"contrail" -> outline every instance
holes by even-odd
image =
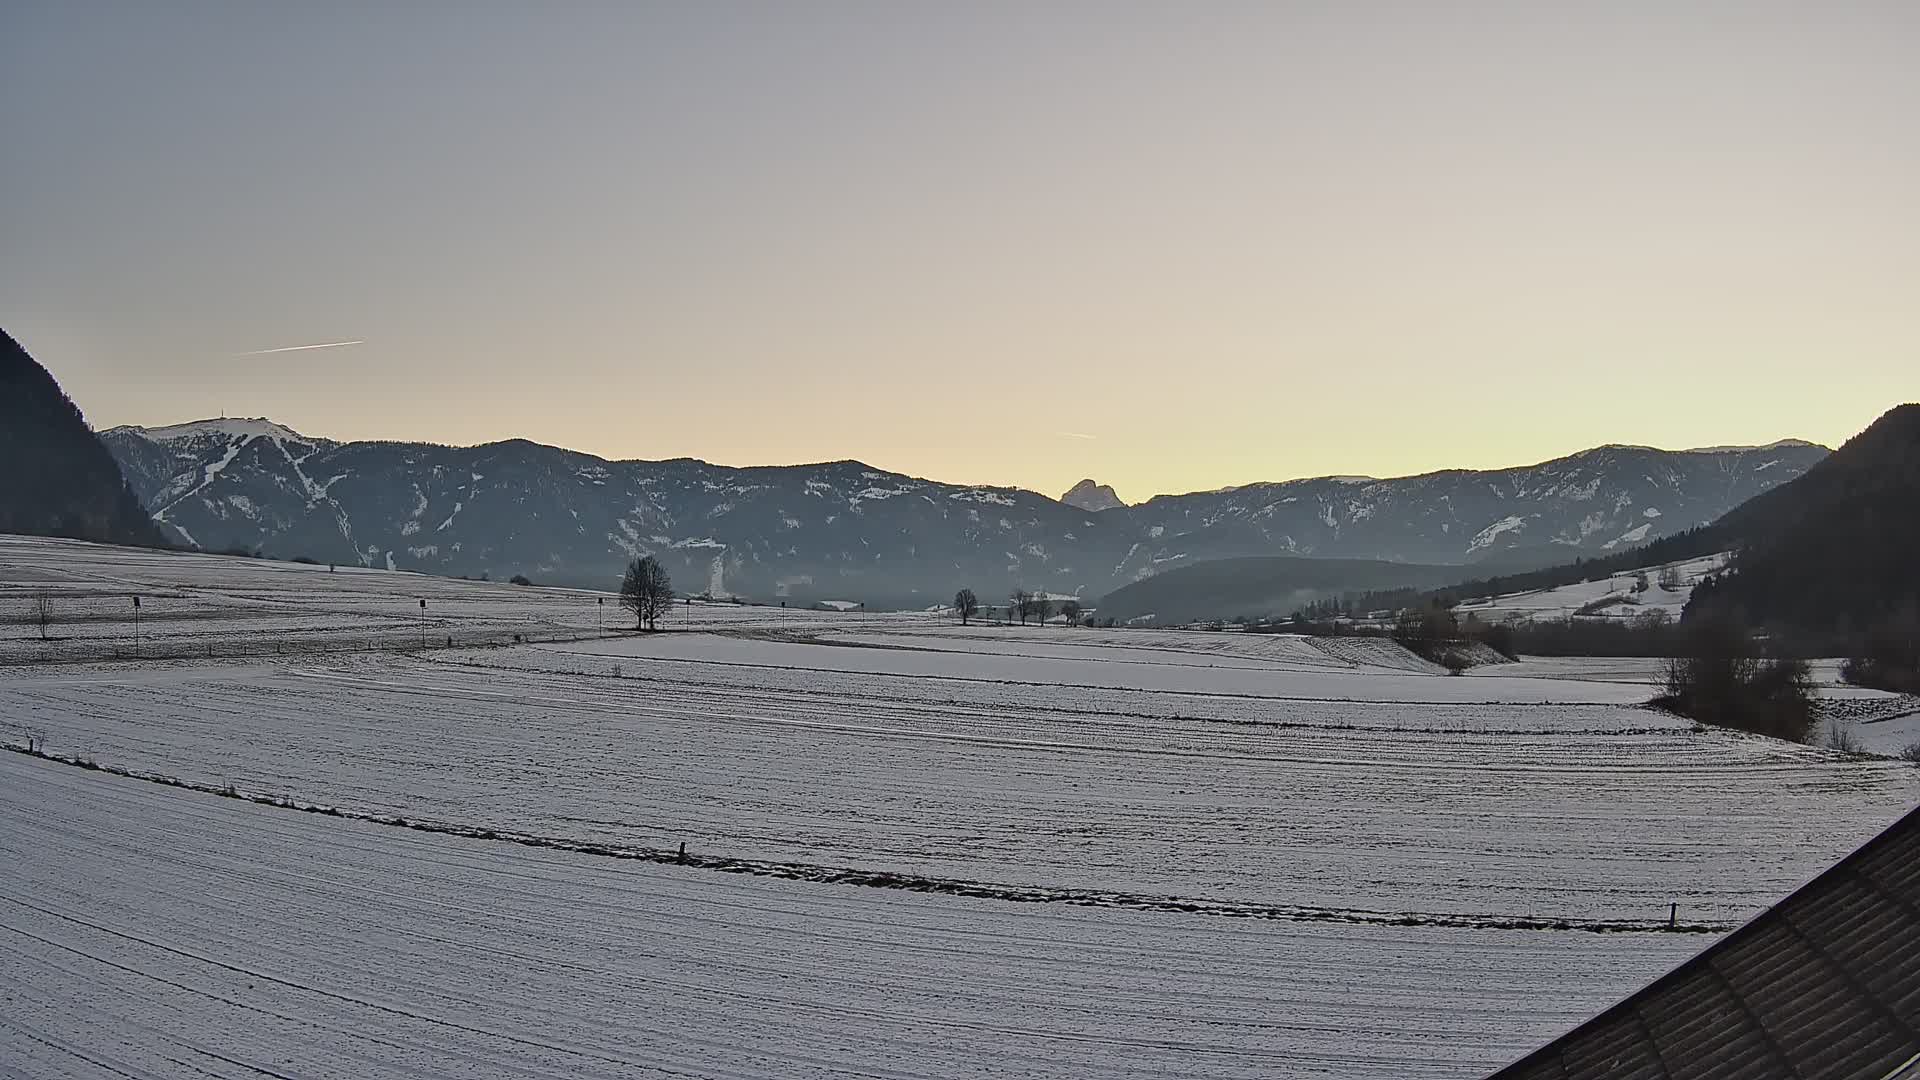
[[[310,344],[286,347],[264,349],[236,354],[240,356],[253,356],[287,352],[338,347],[365,344],[364,339],[338,342]]]
[[[1058,433],[1065,437],[1084,440],[1094,440],[1098,438],[1096,435],[1084,433],[1063,431]]]

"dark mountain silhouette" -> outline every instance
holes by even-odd
[[[125,481],[117,463],[52,376],[9,335],[0,330],[0,459],[8,464],[0,473],[0,532],[65,537],[132,545],[159,546],[163,541],[159,531]]]
[[[1797,479],[1749,500],[1722,517],[1711,530],[1722,546],[1736,551],[1730,570],[1717,582],[1696,590],[1687,615],[1711,611],[1733,615],[1752,625],[1778,627],[1806,634],[1842,636],[1892,626],[1920,631],[1920,458],[1920,404],[1903,404],[1893,409]]]

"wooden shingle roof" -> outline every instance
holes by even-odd
[[[1918,808],[1804,887],[1656,982],[1550,1044],[1492,1075],[1492,1080],[1768,1080],[1888,1080],[1920,1075],[1920,821]]]

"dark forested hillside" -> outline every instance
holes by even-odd
[[[1098,601],[1097,616],[1125,622],[1150,616],[1155,625],[1171,625],[1200,620],[1285,615],[1331,597],[1383,589],[1429,587],[1459,577],[1461,566],[1411,564],[1369,560],[1275,556],[1216,560],[1169,571],[1119,588]]]
[[[1449,606],[1471,598],[1552,588],[1724,551],[1733,552],[1728,571],[1694,589],[1686,617],[1714,616],[1775,633],[1779,646],[1819,655],[1893,640],[1909,656],[1920,641],[1920,498],[1920,404],[1904,404],[1886,413],[1865,431],[1797,477],[1741,503],[1711,523],[1599,558],[1580,559],[1536,570],[1460,581],[1438,588],[1405,587],[1345,594],[1306,608],[1310,616],[1413,606]]]
[[[135,545],[161,545],[158,529],[127,485],[116,462],[51,375],[10,336],[0,330],[0,462],[0,532],[58,536]]]
[[[1920,629],[1920,404],[1904,404],[1892,410],[1802,476],[1730,511],[1714,528],[1740,540],[1731,571],[1713,586],[1697,589],[1687,614],[1709,610],[1734,615],[1753,625],[1775,626],[1812,634],[1847,635],[1894,625]]]

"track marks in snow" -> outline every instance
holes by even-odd
[[[627,849],[691,849],[741,862],[843,868],[937,881],[985,882],[1050,893],[1202,898],[1223,905],[1561,922],[1627,922],[1663,917],[1673,901],[1691,921],[1727,923],[1758,910],[1920,800],[1920,776],[1897,765],[1854,762],[1800,747],[1647,725],[1655,714],[1611,707],[1281,703],[1130,695],[1128,701],[1216,711],[1211,717],[1106,713],[1067,690],[1042,698],[983,683],[937,685],[826,672],[806,675],[681,664],[628,666],[627,678],[372,660],[330,667],[135,682],[13,681],[2,729],[17,743],[34,730],[54,752],[364,811]],[[552,658],[534,649],[490,653],[495,660]]]
[[[1,754],[0,857],[20,871],[0,879],[0,993],[8,1019],[53,1044],[114,1048],[114,1066],[129,1075],[188,1075],[219,1060],[296,1076],[918,1076],[1475,1077],[1696,950],[1702,941],[1682,935],[1592,935],[1197,919],[1183,914],[1029,905],[753,878],[521,848],[264,808]],[[0,1043],[0,1070],[52,1075],[62,1055],[39,1043]],[[1462,996],[1459,972],[1471,968],[1487,990]],[[57,1067],[82,1076],[114,1074],[71,1059]]]

